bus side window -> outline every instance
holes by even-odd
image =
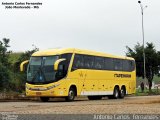
[[[123,71],[130,71],[129,64],[129,60],[123,60]]]
[[[105,70],[114,70],[113,65],[113,59],[111,58],[105,58]]]
[[[72,67],[72,71],[74,69],[78,69],[83,68],[84,64],[83,56],[78,54],[75,54],[73,63]]]
[[[135,62],[133,60],[129,60],[129,65],[130,71],[133,71],[135,68]]]
[[[135,69],[135,65],[133,60],[124,60],[123,63],[123,71],[127,71],[130,72],[134,70]]]
[[[95,69],[104,69],[104,58],[102,57],[95,57],[95,66],[94,64]]]
[[[62,53],[61,58],[65,58],[66,60],[62,63],[64,66],[64,76],[66,76],[68,69],[71,58],[72,54],[70,53],[65,53],[67,54],[63,54]]]
[[[94,66],[94,58],[95,57],[91,56],[84,55],[84,67],[88,69],[92,69]]]
[[[122,69],[123,65],[123,60],[119,59],[114,59],[114,70],[119,71],[124,70]]]

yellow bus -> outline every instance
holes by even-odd
[[[73,101],[76,96],[87,96],[89,100],[96,100],[100,99],[105,96],[107,96],[110,98],[116,98],[114,99],[123,98],[127,94],[131,94],[135,93],[136,85],[136,73],[135,60],[130,57],[125,57],[112,55],[93,51],[77,49],[73,48],[67,48],[63,49],[53,49],[40,51],[33,53],[29,60],[22,62],[20,66],[21,71],[24,71],[24,65],[28,63],[27,71],[26,90],[26,96],[38,96],[41,100],[45,102],[49,100],[49,98],[56,97],[64,97],[68,101]]]

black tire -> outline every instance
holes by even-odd
[[[40,100],[43,102],[48,102],[49,101],[49,97],[40,97]]]
[[[118,99],[119,97],[119,91],[118,87],[116,87],[114,88],[113,97],[114,99]]]
[[[119,97],[123,99],[124,98],[126,94],[126,90],[125,87],[122,87],[119,94],[120,96]]]
[[[102,96],[88,96],[88,99],[91,100],[98,100],[102,99]]]
[[[64,99],[66,99],[66,101],[71,102],[69,101],[74,101],[74,99],[76,95],[75,89],[71,87],[69,90],[68,96]]]

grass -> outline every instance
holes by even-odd
[[[160,95],[160,88],[158,89],[154,88],[156,89],[152,89],[152,91],[149,91],[149,89],[145,89],[143,93],[141,90],[141,88],[137,88],[139,89],[136,89],[136,94],[134,95],[138,96],[142,96],[155,95]],[[155,84],[160,84],[160,77],[156,76],[154,76],[153,81]],[[137,77],[137,87],[142,83],[140,82],[144,81],[141,77]],[[148,80],[147,83],[148,85]]]
[[[160,95],[160,89],[156,88],[158,89],[152,89],[150,92],[149,89],[145,89],[143,93],[139,87],[137,90],[136,88],[136,92],[135,95],[138,96],[142,96],[155,95]]]

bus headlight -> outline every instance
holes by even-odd
[[[61,84],[57,84],[47,87],[47,90],[54,88],[60,85]]]

